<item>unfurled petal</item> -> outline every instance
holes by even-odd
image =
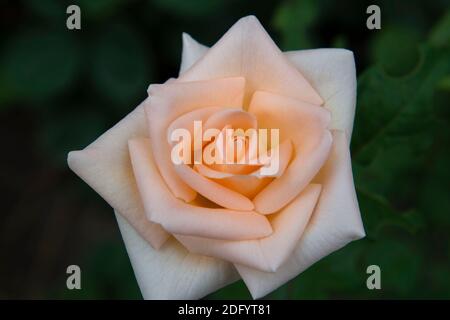
[[[312,50],[302,50],[289,52],[285,53],[289,60],[293,62],[300,72],[305,75],[324,100],[324,107],[331,111],[332,115],[331,129],[341,130],[345,132],[349,141],[352,133],[355,112],[356,100],[356,73],[354,57],[352,51],[344,49],[314,49]]]
[[[245,196],[216,182],[205,177],[187,165],[182,164],[175,166],[175,169],[183,181],[203,196],[213,202],[225,208],[240,211],[249,211],[254,209],[254,206],[251,200]]]
[[[131,160],[137,183],[148,220],[161,224],[168,232],[186,235],[195,235],[200,237],[233,240],[243,240],[264,237],[272,233],[271,225],[265,216],[252,211],[242,211],[223,209],[216,209],[193,206],[175,198],[164,184],[152,159],[152,151],[149,139],[134,139],[129,142]]]
[[[179,81],[188,81],[240,76],[245,77],[247,81],[246,89],[245,104],[249,102],[251,93],[257,90],[267,90],[278,94],[290,96],[314,104],[322,104],[322,99],[305,78],[282,53],[258,21],[253,15],[241,19],[230,28],[228,32],[197,61],[191,68],[180,74]]]
[[[171,123],[184,114],[198,109],[217,106],[235,107],[240,108],[242,104],[243,93],[245,84],[245,80],[239,76],[235,78],[217,79],[209,81],[198,81],[182,83],[178,83],[177,81],[160,85],[152,85],[148,88],[150,97],[147,101],[145,108],[147,117],[148,129],[149,135],[153,150],[155,150],[154,158],[160,173],[163,177],[165,182],[176,197],[188,202],[192,201],[196,197],[196,192],[185,183],[180,178],[175,172],[171,158],[171,147],[167,140],[167,129]]]
[[[274,180],[253,199],[256,211],[266,215],[279,210],[297,196],[312,180],[327,159],[332,142],[331,133],[327,130],[330,120],[330,115],[328,111],[321,107],[290,98],[266,92],[256,92],[252,98],[249,111],[256,116],[260,127],[280,129],[282,139],[288,137],[292,140],[295,150],[295,156],[283,174],[278,178]]]
[[[311,184],[293,201],[286,208],[272,217],[271,222],[274,232],[269,236],[261,239],[242,241],[230,241],[209,239],[207,240],[197,237],[184,236],[174,235],[180,242],[192,252],[222,259],[238,264],[243,265],[267,272],[275,272],[280,266],[289,256],[294,249],[300,238],[308,222],[317,202],[320,192],[320,185],[315,185]]]
[[[210,293],[219,289],[239,279],[239,277],[234,268],[230,263],[224,261],[189,253],[180,243],[171,237],[158,251],[149,246],[147,242],[137,234],[134,228],[117,212],[116,215],[122,236],[139,286],[144,299],[199,299]]]
[[[235,266],[249,289],[254,298],[259,298],[274,290],[299,274],[319,260],[344,246],[351,241],[359,239],[365,236],[353,182],[350,154],[348,147],[348,143],[345,133],[336,130],[333,134],[333,147],[327,162],[320,172],[315,182],[322,184],[322,191],[318,203],[302,237],[288,260],[274,273],[263,272],[243,266]]]
[[[182,56],[179,73],[182,73],[189,68],[202,56],[206,53],[207,47],[199,43],[195,40],[187,33],[182,33],[182,41],[183,45],[182,52]]]
[[[83,150],[69,152],[68,159],[69,167],[115,209],[119,211],[140,234],[145,239],[155,248],[159,247],[166,241],[169,236],[160,225],[148,221],[145,215],[131,166],[128,149],[128,139],[135,137],[146,137],[147,133],[145,115],[142,102],[136,109]]]
[[[356,101],[356,71],[354,57],[352,51],[344,49],[328,48],[319,49],[301,50],[285,52],[285,56],[291,61],[300,72],[318,92],[324,101],[323,106],[332,112],[332,118],[331,129],[344,130],[349,140],[352,133],[354,120]],[[197,42],[191,36],[187,35],[183,39],[183,55],[189,56],[189,59],[183,59],[183,71],[187,69],[205,55],[209,48]]]

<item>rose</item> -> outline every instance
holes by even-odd
[[[297,275],[318,260],[364,234],[353,183],[349,147],[355,107],[355,70],[352,52],[341,49],[321,49],[281,53],[256,19],[251,16],[240,20],[209,50],[185,34],[180,76],[161,85],[150,85],[148,98],[125,118],[83,150],[71,152],[68,158],[69,166],[113,207],[140,287],[144,298],[199,298],[242,277],[254,298],[262,297]],[[191,123],[196,120],[213,123],[219,128],[228,125],[237,127],[254,126],[280,129],[280,167],[275,177],[261,177],[245,171],[232,172],[237,166],[224,165],[197,167],[184,164],[174,164],[171,159],[170,133],[180,127],[193,131]]]

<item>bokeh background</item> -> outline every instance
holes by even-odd
[[[283,50],[325,47],[343,47],[354,51],[358,73],[358,104],[352,143],[353,166],[358,196],[367,233],[366,237],[325,258],[267,297],[276,299],[357,298],[382,299],[399,298],[450,298],[450,49],[450,1],[438,0],[349,1],[313,0],[251,1],[235,0],[90,0],[76,1],[54,0],[0,1],[0,134],[2,145],[0,159],[0,298],[141,298],[112,210],[101,198],[66,167],[67,151],[84,147],[128,113],[145,98],[148,85],[177,75],[181,53],[181,32],[187,32],[203,43],[211,46],[239,17],[254,13]],[[65,8],[70,4],[79,4],[82,14],[82,30],[67,31]],[[369,291],[366,287],[366,266],[378,264],[382,271],[382,290]],[[82,271],[82,290],[66,290],[66,266],[78,264]],[[251,298],[241,281],[206,298]],[[382,30],[366,29],[366,7],[374,3],[381,7]]]

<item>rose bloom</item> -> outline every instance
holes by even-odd
[[[193,299],[200,298],[242,277],[253,298],[263,297],[299,274],[320,259],[350,242],[365,236],[353,183],[349,145],[354,119],[356,91],[355,66],[352,52],[344,49],[322,49],[281,52],[254,16],[241,18],[211,49],[203,46],[184,33],[182,61],[179,77],[162,84],[149,85],[148,98],[122,120],[83,150],[70,152],[68,158],[69,167],[103,197],[113,208],[143,297],[147,299]],[[279,129],[279,165],[276,174],[268,176],[260,174],[261,165],[239,164],[175,164],[171,158],[173,143],[169,138],[174,129],[183,128],[194,134],[193,121],[202,121],[203,129],[214,128],[221,130],[225,128],[241,129],[256,128]],[[194,146],[193,152],[203,152],[213,141]]]

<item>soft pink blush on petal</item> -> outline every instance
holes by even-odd
[[[163,182],[152,159],[152,151],[149,139],[135,139],[129,141],[129,148],[132,164],[138,187],[147,217],[151,221],[159,223],[169,232],[186,235],[195,235],[200,237],[231,240],[243,240],[264,237],[269,235],[273,232],[270,223],[264,216],[252,211],[241,211],[222,209],[203,208],[187,204],[181,200],[176,199],[170,192]]]
[[[365,236],[353,182],[350,154],[345,133],[341,131],[333,131],[333,147],[327,162],[320,172],[315,182],[322,184],[322,191],[315,210],[303,235],[288,260],[274,273],[263,272],[243,266],[235,266],[255,299],[264,296],[298,275],[313,264],[319,260],[349,243]]]
[[[253,92],[259,90],[265,90],[279,94],[293,97],[311,103],[319,105],[323,102],[321,98],[305,78],[283,54],[254,16],[249,16],[241,19],[231,27],[225,35],[213,46],[193,65],[179,76],[179,81],[189,81],[241,76],[245,78],[247,82],[244,102],[246,106]]]
[[[327,109],[331,111],[333,115],[330,129],[340,130],[344,130],[350,143],[353,127],[356,103],[356,72],[354,56],[352,51],[346,49],[334,48],[319,48],[321,49],[297,50],[295,51],[283,52],[286,57],[310,83],[324,100],[323,106]],[[205,55],[209,48],[199,43],[188,34],[183,33],[183,48],[182,61],[180,69],[180,75],[184,72]]]
[[[148,88],[150,97],[147,101],[145,107],[147,118],[149,136],[152,146],[152,150],[155,150],[154,159],[160,172],[171,191],[176,197],[188,202],[192,201],[196,195],[195,191],[182,181],[175,171],[171,159],[171,149],[170,145],[167,141],[167,129],[171,123],[184,114],[197,109],[218,106],[235,107],[240,108],[242,104],[243,92],[245,84],[245,79],[237,78],[216,79],[209,81],[199,81],[182,83],[178,83],[177,81],[160,85],[152,85]]]
[[[273,180],[273,177],[263,176],[260,169],[255,172],[247,175],[238,175],[214,170],[204,165],[195,165],[194,169],[204,176],[230,189],[240,193],[251,199],[257,194],[269,183]],[[293,150],[292,144],[290,140],[286,140],[278,146],[279,150],[279,168],[275,176],[278,177],[282,175],[286,169],[291,159]]]
[[[254,206],[251,200],[245,196],[203,176],[186,164],[174,165],[176,171],[181,179],[193,189],[211,201],[225,208],[234,210],[245,211],[253,210]]]
[[[328,157],[332,142],[332,137],[327,127],[330,122],[330,115],[328,111],[321,107],[290,98],[281,96],[266,92],[256,92],[252,98],[249,111],[256,116],[260,127],[280,130],[281,139],[290,138],[294,145],[295,155],[290,164],[281,176],[274,180],[259,193],[253,200],[257,212],[264,214],[274,213],[287,204],[311,182]]]
[[[128,139],[135,137],[147,137],[147,132],[143,103],[113,127],[107,131],[91,144],[82,150],[69,152],[68,159],[69,167],[114,208],[120,212],[138,232],[148,242],[155,248],[159,248],[168,239],[169,235],[160,225],[150,222],[146,218],[134,177],[128,151]]]
[[[263,271],[270,272],[275,272],[283,262],[287,259],[298,242],[308,222],[316,204],[321,190],[320,185],[315,185],[311,184],[290,204],[280,212],[273,216],[271,223],[274,230],[273,234],[267,237],[261,239],[242,241],[231,241],[207,239],[202,238],[177,235],[174,236],[191,252],[221,259],[237,264],[244,265]]]

